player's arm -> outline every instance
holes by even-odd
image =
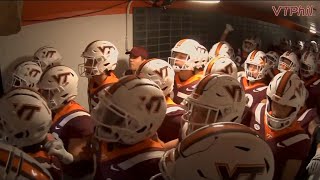
[[[174,148],[178,145],[179,141],[178,139],[173,139],[175,140],[172,140],[164,144],[165,149],[168,150]]]
[[[89,160],[84,156],[83,152],[86,146],[88,141],[93,133],[94,129],[94,125],[93,121],[90,116],[80,116],[76,118],[75,118],[66,125],[66,130],[69,131],[69,136],[70,134],[69,140],[68,147],[66,147],[68,152],[72,154],[74,158],[74,162],[76,162],[82,160]]]
[[[234,30],[232,26],[230,24],[226,24],[226,27],[222,35],[221,36],[220,41],[226,41],[226,39],[229,33],[233,31]]]
[[[87,147],[87,142],[89,141],[90,137],[85,137],[87,138],[74,138],[70,139],[70,141],[67,150],[68,148],[68,152],[72,154],[74,158],[74,162],[76,162],[82,160],[91,160],[92,157],[88,156],[88,154],[83,153],[85,148]]]

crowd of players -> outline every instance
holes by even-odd
[[[79,65],[78,73],[63,64],[62,56],[55,48],[46,46],[39,49],[35,52],[33,61],[27,61],[19,64],[12,73],[11,89],[0,99],[0,179],[10,180],[15,179],[59,180],[63,179],[132,180],[196,180],[211,179],[232,180],[236,179],[283,180],[317,178],[320,171],[320,119],[320,55],[316,41],[291,43],[287,40],[282,40],[278,46],[273,46],[265,52],[261,49],[261,40],[257,37],[251,37],[243,41],[242,48],[236,53],[229,43],[225,41],[229,32],[233,31],[231,26],[227,25],[220,42],[215,43],[209,51],[197,41],[190,39],[181,39],[171,50],[171,56],[166,60],[149,57],[147,51],[142,47],[134,47],[128,52],[130,69],[120,78],[115,75],[119,52],[116,46],[109,41],[99,40],[91,42],[83,51],[81,56],[85,62]],[[87,88],[89,111],[75,101],[78,91],[78,75],[89,80]]]

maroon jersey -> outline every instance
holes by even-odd
[[[318,124],[320,124],[318,116],[317,111],[315,108],[311,108],[303,107],[300,111],[297,116],[300,117],[296,120],[299,122],[301,126],[305,131],[311,138],[311,135],[308,130],[310,122],[314,121]]]
[[[119,80],[113,72],[110,72],[110,75],[100,84],[95,81],[94,78],[91,78],[88,83],[88,87],[87,91],[88,97],[89,109],[90,113],[92,109],[97,105],[99,101],[98,96],[99,92],[100,92],[105,89],[109,87],[113,84]]]
[[[305,81],[305,86],[307,89],[309,93],[308,99],[307,99],[306,103],[308,108],[313,108],[315,107],[320,108],[316,106],[318,105],[316,104],[320,103],[320,102],[318,102],[320,99],[320,78],[318,76],[314,76],[314,77],[307,81]]]
[[[94,130],[94,123],[90,115],[84,108],[74,101],[70,101],[69,103],[64,106],[61,110],[54,115],[53,122],[49,132],[56,133],[63,142],[65,149],[68,150],[69,143],[70,139],[82,139],[87,137],[93,134]],[[82,160],[68,165],[63,165],[64,173],[74,177],[75,178],[83,176],[93,170],[88,167],[89,162]]]
[[[257,131],[264,140],[268,143],[272,150],[274,155],[275,161],[275,167],[274,180],[280,179],[288,161],[289,160],[301,160],[303,165],[307,158],[309,150],[311,145],[311,141],[309,136],[301,126],[301,124],[297,121],[293,122],[292,125],[282,130],[274,131],[267,125],[265,112],[266,104],[264,103],[260,103],[254,108],[255,116],[253,116],[251,122],[250,127]],[[303,168],[303,166],[300,167]],[[295,173],[298,174],[298,172]]]
[[[99,148],[96,154],[97,160],[97,167],[96,171],[95,180],[104,180],[108,179],[117,180],[148,180],[154,175],[160,173],[158,164],[160,159],[163,155],[165,151],[162,143],[156,140],[147,139],[134,145],[123,145],[101,142],[99,142]]]
[[[74,101],[70,101],[69,103],[64,106],[61,110],[54,115],[53,122],[50,129],[50,133],[54,133],[58,134],[59,138],[63,141],[64,145],[67,149],[69,142],[70,139],[75,138],[82,138],[87,137],[93,134],[94,130],[94,123],[89,113],[80,105]]]
[[[184,99],[190,95],[197,85],[200,80],[202,79],[203,75],[203,71],[202,71],[198,73],[189,78],[187,81],[181,82],[177,74],[175,76],[175,84],[173,92],[174,92],[174,96],[173,101],[177,104],[181,104],[181,103]]]
[[[252,108],[254,107],[263,100],[266,99],[266,91],[268,86],[264,83],[258,82],[252,85],[249,85],[248,81],[245,77],[241,77],[240,79],[240,83],[244,90],[246,94],[245,95],[247,98],[247,102],[246,106],[248,107],[248,111],[251,111],[252,113]]]
[[[182,121],[181,117],[185,112],[181,105],[179,105],[175,104],[168,96],[167,101],[167,109],[165,118],[162,124],[158,130],[158,136],[160,139],[161,140],[166,143],[167,142],[178,138],[180,133],[179,134],[181,127]]]
[[[32,146],[23,147],[22,150],[23,151],[28,154],[32,157],[39,162],[42,167],[47,169],[50,173],[53,179],[56,180],[62,180],[63,178],[63,173],[62,168],[60,162],[57,157],[48,155],[47,151],[44,147],[46,143],[48,140],[47,139],[37,144],[31,145]],[[50,136],[51,135],[48,135],[48,139]]]

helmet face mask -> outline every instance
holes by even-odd
[[[91,77],[97,74],[101,74],[102,73],[99,69],[98,67],[102,64],[104,60],[103,57],[95,58],[88,58],[84,57],[84,63],[79,65],[79,70],[81,78],[82,77]]]
[[[280,56],[278,55],[279,54],[273,51],[268,51],[270,52],[266,53],[266,57],[268,62],[272,68],[277,68],[278,66]]]
[[[301,61],[300,74],[302,78],[307,78],[311,77],[315,74],[317,70],[316,59],[316,55],[314,53],[306,51],[303,55],[302,54]]]
[[[30,61],[26,61],[18,65],[15,69],[12,75],[12,81],[10,85],[12,87],[16,87],[14,88],[21,87],[30,88],[36,90],[37,92],[38,88],[37,84],[41,77],[42,73],[42,69],[34,62]]]
[[[194,130],[206,125],[213,123],[222,122],[235,122],[240,123],[245,108],[246,100],[244,91],[241,87],[240,83],[236,79],[229,75],[225,74],[209,74],[202,79],[198,84],[196,88],[191,95],[186,98],[187,105],[188,109],[186,113],[181,118],[186,122],[183,128],[182,132],[182,136],[187,135]]]
[[[172,53],[171,57],[168,58],[169,64],[173,67],[175,71],[186,70],[193,70],[193,68],[187,65],[191,63],[188,63],[188,59],[190,59],[190,56],[186,54],[178,52],[172,52]]]
[[[84,63],[78,65],[79,67],[78,66],[79,73],[81,77],[86,77],[91,78],[89,77],[100,75],[106,71],[111,71],[115,69],[117,64],[119,52],[115,45],[111,43],[112,42],[97,40],[99,41],[94,41],[89,44],[85,49],[81,56],[82,57],[84,58]]]
[[[290,71],[288,71],[277,74],[270,83],[267,89],[267,100],[265,112],[266,116],[267,122],[270,128],[276,130],[281,130],[286,128],[290,126],[294,121],[298,117],[296,117],[301,108],[304,106],[307,95],[307,91],[303,83],[298,76],[294,73]]]
[[[221,119],[221,113],[219,109],[219,108],[210,107],[208,106],[196,103],[192,103],[188,102],[187,104],[188,108],[186,113],[182,116],[182,118],[186,123],[188,126],[186,135],[187,134],[189,134],[188,132],[192,132],[204,126],[209,124],[216,123],[218,120],[218,116],[219,114]]]
[[[293,52],[289,51],[287,51],[282,55],[280,56],[279,60],[278,69],[280,72],[291,71],[295,73],[299,73],[300,66],[297,55]]]
[[[114,142],[124,144],[135,144],[152,136],[160,126],[165,116],[166,108],[165,98],[162,91],[156,83],[146,78],[139,76],[132,75],[123,77],[116,83],[112,85],[109,89],[105,90],[105,93],[100,94],[100,100],[98,104],[91,113],[96,123],[95,137],[101,140],[109,142]]]
[[[248,70],[246,70],[246,76],[249,81],[253,81],[262,79],[265,76],[262,73],[262,71],[263,67],[259,65],[247,63],[247,66]]]
[[[245,64],[245,67],[244,67],[246,75],[247,80],[253,82],[255,81],[264,79],[267,73],[270,71],[271,67],[270,63],[267,60],[266,54],[264,52],[260,51],[254,50],[248,56],[244,64]]]
[[[193,71],[196,69],[200,69],[204,67],[205,63],[209,62],[208,61],[208,53],[207,49],[196,41],[191,39],[183,39],[176,43],[176,44],[171,50],[171,57],[168,58],[168,61],[172,66],[177,73],[181,70],[189,70]]]
[[[28,87],[28,83],[26,82],[27,81],[14,74],[13,76],[12,85],[10,86],[15,87],[17,88],[18,87]]]

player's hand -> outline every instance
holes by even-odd
[[[320,172],[320,154],[316,154],[311,160],[307,166],[306,168],[308,171],[310,175],[315,174],[315,173]]]
[[[60,139],[56,133],[52,133],[54,139],[49,141],[45,144],[45,148],[47,149],[49,155],[52,155],[57,157],[61,162],[65,164],[69,164],[73,162],[73,155],[66,151],[63,144],[62,140]]]
[[[230,32],[234,31],[233,27],[229,24],[226,24],[226,29],[224,29],[228,32]]]

